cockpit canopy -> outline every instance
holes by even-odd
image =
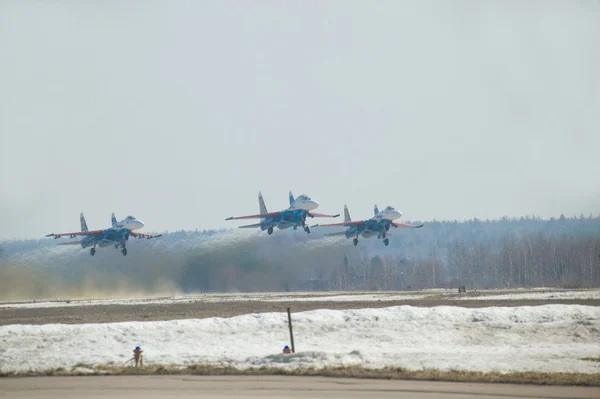
[[[388,206],[384,209],[390,211],[396,210],[391,206]]]
[[[311,198],[304,194],[303,194],[297,197],[299,198],[296,199],[301,200],[311,200]]]
[[[127,216],[126,219],[137,219],[135,217],[130,215],[131,216]]]

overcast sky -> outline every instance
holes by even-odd
[[[0,238],[38,238],[48,233],[79,230],[79,212],[84,212],[90,229],[109,227],[111,211],[120,219],[130,214],[146,222],[145,231],[235,227],[242,223],[224,221],[225,217],[258,213],[257,193],[262,190],[269,211],[287,208],[287,192],[305,193],[320,202],[319,212],[340,213],[346,203],[354,220],[372,216],[373,205],[397,207],[407,220],[490,218],[534,214],[544,217],[600,213],[600,2],[596,1],[239,1],[15,1],[0,1]]]

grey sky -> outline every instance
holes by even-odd
[[[79,212],[84,211],[90,229],[108,227],[112,210],[121,218],[131,214],[146,222],[145,231],[232,227],[240,223],[223,221],[226,217],[258,212],[257,191],[262,190],[269,211],[287,207],[287,192],[306,193],[321,203],[319,211],[340,213],[346,202],[354,219],[371,217],[373,204],[396,206],[408,220],[487,218],[536,214],[543,217],[600,213],[600,3],[596,1],[216,1],[52,1],[2,1],[0,9],[0,238],[42,237],[46,233],[77,230]]]

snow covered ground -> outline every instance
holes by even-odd
[[[293,314],[296,354],[288,356],[281,355],[282,346],[289,344],[286,313],[251,314],[229,318],[214,318],[152,322],[136,322],[72,325],[49,324],[43,325],[9,325],[0,327],[0,371],[11,371],[71,367],[80,362],[92,364],[122,364],[130,358],[135,345],[143,346],[146,363],[186,364],[199,362],[220,365],[230,365],[241,368],[264,365],[291,368],[299,366],[362,365],[375,368],[391,365],[419,369],[423,368],[512,371],[560,371],[594,373],[600,372],[600,363],[580,360],[583,356],[600,356],[600,307],[573,305],[546,305],[533,307],[495,307],[472,309],[446,306],[427,308],[401,306],[376,309],[344,310],[315,310]]]
[[[600,290],[579,290],[575,291],[558,291],[536,292],[528,292],[493,295],[466,296],[453,298],[455,300],[546,300],[550,299],[563,300],[573,300],[577,299],[581,300],[590,299],[600,299]]]
[[[345,302],[368,301],[388,301],[411,300],[420,300],[432,295],[423,294],[419,295],[401,294],[389,294],[391,293],[375,294],[362,293],[352,294],[344,293],[339,295],[317,296],[291,297],[287,296],[266,297],[263,300],[267,302],[308,302],[312,301],[333,302]]]
[[[457,296],[456,290],[448,290],[439,289],[407,292],[308,292],[282,293],[245,293],[227,294],[177,295],[166,297],[94,299],[81,299],[44,301],[13,303],[0,303],[0,308],[41,308],[71,306],[106,305],[130,305],[188,303],[198,302],[203,303],[212,303],[246,301],[279,302],[335,301],[336,302],[420,300],[430,298],[459,301],[466,300],[515,300],[538,299],[600,299],[600,289],[590,290],[579,290],[565,291],[552,289],[536,290],[530,290],[523,292],[517,292],[490,294],[494,291],[479,291],[477,296]]]
[[[299,292],[297,293],[261,293],[215,294],[161,297],[157,298],[130,298],[63,300],[44,301],[13,303],[0,303],[0,308],[41,308],[75,306],[102,305],[130,305],[188,303],[198,302],[203,303],[213,303],[247,301],[276,302],[313,301],[331,301],[340,302],[351,301],[406,300],[423,299],[433,293],[413,295],[409,293],[322,293],[313,293]]]

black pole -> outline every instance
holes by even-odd
[[[288,323],[290,335],[291,345],[291,349],[292,353],[295,353],[294,339],[293,336],[292,323],[291,318],[290,307],[287,308],[288,319]]]

